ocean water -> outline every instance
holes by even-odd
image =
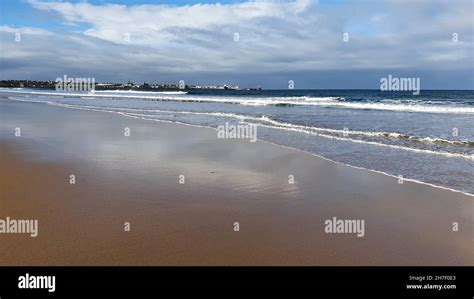
[[[97,91],[93,93],[77,92],[60,92],[42,89],[0,89],[0,97],[18,101],[39,102],[50,105],[56,105],[71,109],[85,109],[118,113],[125,117],[135,117],[153,121],[168,121],[215,128],[226,123],[233,124],[255,124],[257,128],[257,139],[300,150],[338,162],[387,174],[468,193],[474,195],[474,91],[422,91],[418,96],[408,92],[384,92],[376,90],[277,90],[245,91],[218,90],[210,91],[185,90],[163,91]]]

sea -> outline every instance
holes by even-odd
[[[118,90],[86,92],[65,92],[43,89],[15,88],[0,88],[0,98],[16,101],[36,102],[72,109],[81,109],[116,113],[126,117],[140,118],[145,120],[172,122],[214,128],[226,124],[251,124],[257,126],[257,139],[263,141],[305,152],[346,165],[378,172],[394,177],[401,183],[408,180],[462,192],[470,195],[474,195],[474,90],[422,90],[418,96],[410,92],[402,92],[371,90],[185,90]]]

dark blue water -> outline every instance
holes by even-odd
[[[13,89],[0,89],[0,95],[15,100],[37,101],[65,107],[117,112],[124,116],[178,122],[215,128],[226,123],[243,125],[252,124],[257,125],[257,138],[263,140],[305,151],[346,164],[369,169],[474,194],[473,180],[474,176],[474,91],[422,91],[418,96],[408,92],[387,92],[376,90],[278,90],[260,91],[256,90],[242,91],[225,90],[143,91],[96,91],[92,94],[78,93],[61,93],[45,90]]]

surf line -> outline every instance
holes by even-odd
[[[0,219],[0,234],[30,234],[31,237],[37,237],[38,233],[38,220],[23,220],[11,219],[9,216],[4,219]]]

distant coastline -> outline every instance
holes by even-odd
[[[129,86],[128,84],[118,83],[98,83],[94,86],[96,90],[148,90],[152,89],[161,90],[181,89],[179,84],[138,84],[130,83],[134,86]],[[32,88],[51,89],[55,89],[55,81],[25,80],[0,80],[0,88]],[[263,89],[261,86],[253,87],[241,88],[237,86],[218,85],[214,86],[186,85],[182,89],[201,90],[239,90],[244,91],[275,90],[289,90],[286,88],[267,88]],[[378,88],[296,88],[293,90],[307,90],[316,91],[320,90],[347,91],[376,91],[381,90]],[[434,89],[423,89],[422,92],[431,91],[474,91],[474,89],[450,89],[440,88]]]
[[[246,88],[240,88],[239,86],[223,85],[193,85],[181,83],[179,84],[165,84],[145,83],[138,84],[130,81],[126,83],[95,83],[95,90],[138,90],[161,89],[184,89],[207,90],[262,90],[261,86]],[[21,88],[36,88],[55,89],[56,83],[55,81],[18,80],[0,80],[0,87]]]

